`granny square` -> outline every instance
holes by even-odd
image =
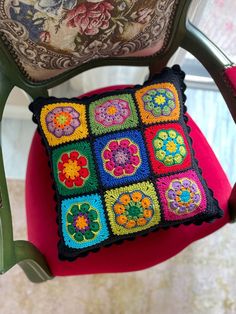
[[[207,204],[207,192],[205,192],[202,184],[195,170],[188,170],[190,171],[183,172],[173,175],[157,179],[156,184],[158,191],[160,195],[161,202],[163,206],[164,217],[166,221],[179,220],[189,218],[201,213],[205,211]]]
[[[108,247],[113,243],[140,236],[159,229],[193,223],[197,225],[222,217],[223,213],[201,174],[192,146],[192,141],[189,135],[190,130],[187,124],[188,119],[186,114],[184,74],[178,66],[166,69],[143,84],[121,90],[116,90],[78,99],[54,98],[38,98],[29,106],[33,114],[33,120],[36,122],[48,155],[57,204],[57,219],[59,235],[58,255],[61,260],[72,261],[91,252],[96,252],[102,247]]]
[[[98,186],[98,182],[96,174],[94,161],[91,148],[90,143],[85,141],[77,142],[64,146],[60,147],[52,151],[52,157],[53,173],[57,188],[60,195],[64,195],[81,194],[90,192],[96,190]]]
[[[75,198],[64,199],[61,204],[62,212],[61,210],[62,232],[63,236],[66,246],[77,249],[81,249],[94,246],[95,245],[102,242],[108,238],[109,233],[104,213],[103,202],[102,204],[101,196],[97,194],[92,194],[88,196],[83,196]]]
[[[178,120],[180,116],[180,102],[179,98],[178,93],[175,86],[171,83],[167,82],[162,82],[164,83],[160,83],[147,86],[136,91],[135,95],[137,100],[140,113],[143,124],[150,124]]]
[[[94,143],[94,149],[102,184],[106,188],[117,186],[128,183],[145,179],[150,175],[150,171],[148,159],[144,142],[141,131],[132,130],[128,132],[119,132],[114,134],[110,134],[96,139]]]
[[[120,130],[136,127],[138,124],[138,119],[136,107],[132,94],[118,94],[120,95],[111,96],[96,100],[90,104],[89,109],[90,124],[92,133],[96,135],[105,134],[111,131]]]
[[[40,116],[40,122],[45,136],[47,141],[50,146],[55,146],[63,143],[70,142],[73,140],[77,140],[85,138],[88,136],[88,131],[86,117],[85,105],[81,104],[69,103],[59,103],[53,104],[49,104],[42,109]]]
[[[149,227],[157,226],[160,221],[161,217],[160,206],[154,186],[150,181],[146,182],[143,182],[111,190],[106,192],[105,196],[106,208],[108,215],[113,234],[117,235],[121,235],[130,234],[145,230],[151,228]]]
[[[153,172],[160,176],[167,173],[171,173],[189,168],[191,165],[192,159],[190,147],[183,128],[180,124],[176,123],[170,123],[166,124],[159,124],[154,126],[148,127],[145,131],[145,136],[152,166]]]

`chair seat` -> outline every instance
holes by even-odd
[[[190,117],[188,124],[191,129],[190,135],[193,141],[193,147],[195,151],[195,155],[199,162],[199,166],[208,185],[212,189],[214,196],[218,201],[221,208],[224,212],[224,216],[211,223],[203,223],[199,226],[191,225],[154,232],[145,237],[138,237],[133,241],[126,241],[121,245],[113,245],[106,248],[102,248],[98,253],[90,253],[86,258],[79,258],[72,262],[58,260],[57,245],[59,240],[58,233],[58,226],[56,220],[56,206],[47,155],[38,133],[34,135],[29,155],[26,179],[26,206],[27,216],[28,238],[44,255],[54,276],[63,276],[84,274],[107,273],[134,271],[144,269],[155,265],[172,257],[194,241],[204,237],[220,228],[229,221],[228,206],[228,201],[231,191],[231,187],[227,178],[222,168],[212,150],[198,127]],[[122,89],[126,86],[116,86],[97,90],[86,95],[96,94],[116,89]]]

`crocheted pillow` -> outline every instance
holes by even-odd
[[[101,247],[140,235],[145,235],[150,231],[182,224],[209,222],[217,218],[221,218],[223,214],[202,176],[193,152],[185,115],[184,74],[177,65],[172,68],[165,68],[162,73],[140,86],[79,99],[38,98],[30,106],[34,119],[37,124],[48,154],[56,193],[59,231],[59,258],[70,260],[86,255],[90,251],[96,251]]]

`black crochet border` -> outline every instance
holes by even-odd
[[[131,88],[126,88],[122,90],[117,90],[80,98],[59,98],[52,97],[46,98],[37,98],[29,107],[33,114],[33,121],[38,125],[38,129],[49,160],[49,167],[55,193],[57,215],[58,233],[60,239],[58,243],[59,259],[72,261],[79,257],[87,256],[91,252],[95,252],[99,251],[101,247],[108,247],[114,244],[121,244],[125,240],[134,240],[138,235],[146,236],[151,232],[161,229],[167,229],[170,227],[177,227],[183,224],[186,225],[192,224],[199,225],[205,222],[211,222],[223,216],[223,212],[219,207],[218,201],[213,197],[213,191],[208,188],[206,182],[202,176],[202,172],[198,165],[192,145],[192,140],[190,136],[190,128],[187,124],[188,120],[186,113],[187,109],[185,105],[186,99],[185,91],[186,87],[184,80],[185,74],[177,64],[171,68],[165,67],[161,73],[156,75],[147,81],[142,85],[136,85]],[[179,119],[174,121],[169,121],[158,123],[158,125],[172,123],[178,123],[183,129],[190,148],[192,164],[189,168],[183,170],[157,176],[153,173],[149,157],[149,165],[151,172],[150,176],[141,182],[152,182],[155,188],[157,195],[160,201],[160,196],[156,186],[155,180],[160,177],[165,177],[190,170],[194,170],[196,172],[205,192],[207,200],[207,207],[205,211],[194,216],[180,221],[165,221],[162,206],[160,202],[161,212],[161,220],[159,224],[146,230],[138,232],[134,234],[118,236],[114,236],[108,222],[109,239],[92,246],[82,249],[75,249],[67,247],[64,242],[62,233],[61,210],[60,205],[62,200],[68,198],[77,197],[77,195],[60,196],[56,188],[56,185],[53,177],[51,160],[53,148],[49,146],[39,123],[40,112],[44,105],[53,104],[60,102],[71,102],[80,104],[84,104],[88,107],[90,102],[105,97],[118,94],[123,94],[127,93],[132,95],[136,105],[138,107],[135,95],[137,89],[157,83],[162,83],[164,82],[172,83],[176,88],[179,97],[181,113]],[[89,197],[90,194],[97,193],[101,195],[104,208],[106,209],[101,180],[98,169],[95,170],[99,181],[99,189],[90,193],[81,194]],[[139,130],[142,134],[145,144],[147,145],[144,134],[144,129],[153,125],[157,125],[157,123],[153,123],[145,127],[140,116],[139,110],[137,109],[138,118],[141,123],[138,127],[131,128],[134,130]],[[92,134],[89,122],[89,110],[86,110],[88,127],[89,131],[89,136],[82,140],[91,142],[92,144],[95,138],[104,136],[104,134],[97,136]],[[68,145],[68,143],[64,143],[54,147],[56,148]],[[138,183],[141,181],[136,180],[126,185]],[[108,132],[110,133],[119,133],[126,130],[118,131]],[[109,221],[106,211],[104,210],[107,222]],[[125,185],[123,184],[115,188]],[[148,148],[147,153],[149,154]],[[72,141],[72,143],[77,141]]]

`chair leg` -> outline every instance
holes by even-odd
[[[34,245],[27,241],[16,241],[14,242],[15,248],[16,262],[22,269],[25,273],[29,280],[35,283],[40,283],[53,279],[53,277],[45,260],[42,254],[41,253]]]
[[[41,283],[54,278],[52,276],[51,278],[48,274],[36,261],[32,260],[25,260],[23,261],[18,263],[21,268],[24,272],[29,280],[34,283]]]
[[[13,236],[11,212],[3,163],[1,151],[1,138],[0,141],[0,274],[4,273],[16,264],[20,266],[31,281],[37,283],[46,281],[53,278],[51,273],[43,256],[34,245],[26,241],[13,241]],[[10,81],[7,76],[0,71],[0,121],[1,123],[4,108],[8,97],[14,85]],[[40,90],[36,89],[34,97],[39,95],[37,94],[46,94],[45,90]]]

